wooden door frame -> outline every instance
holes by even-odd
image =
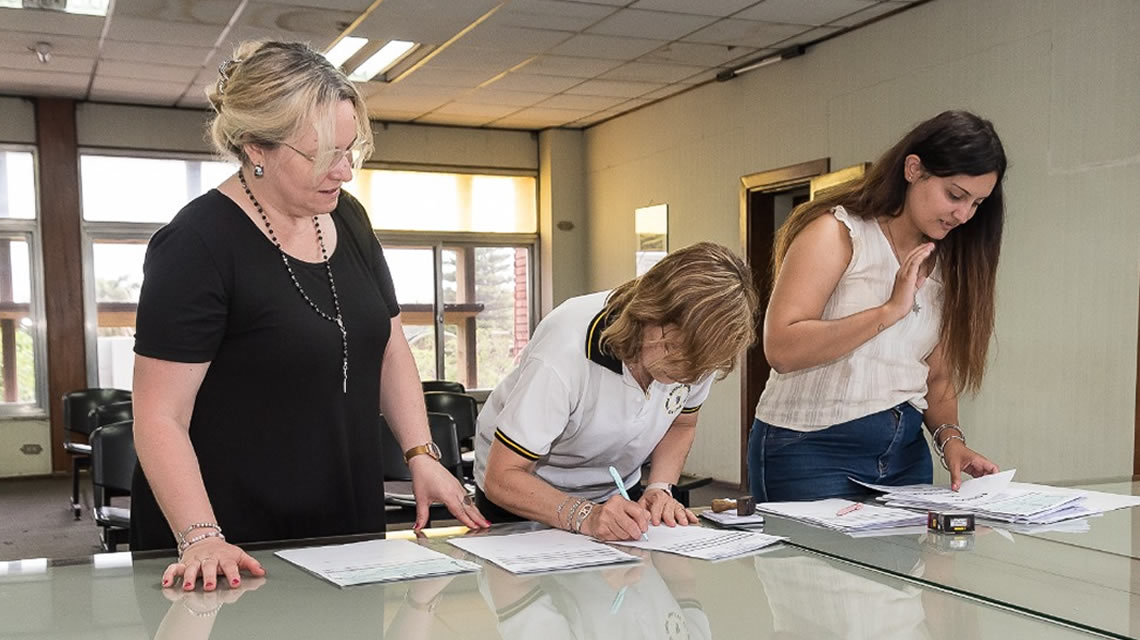
[[[760,293],[761,306],[758,318],[758,334],[762,329],[764,316],[770,291],[770,267],[772,252],[772,236],[775,230],[771,204],[775,194],[811,185],[811,178],[830,172],[830,158],[826,157],[785,167],[751,174],[741,177],[740,196],[740,233],[743,255],[751,266],[754,283]],[[764,356],[762,341],[756,344],[742,355],[740,382],[740,467],[741,489],[747,493],[747,442],[757,401],[769,374],[770,368]],[[757,219],[760,212],[752,210],[753,196],[767,194],[771,197],[767,202],[769,206],[762,219]]]

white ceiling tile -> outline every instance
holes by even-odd
[[[619,97],[584,95],[561,94],[552,97],[534,106],[542,108],[552,108],[597,111],[612,108],[626,99]]]
[[[408,122],[423,114],[425,111],[419,110],[405,111],[394,109],[375,108],[369,104],[369,117],[373,120],[391,122]]]
[[[319,9],[310,7],[266,4],[262,2],[249,2],[236,25],[258,28],[278,33],[303,34],[330,40],[338,35],[358,17],[358,13],[347,11],[336,11],[329,9]]]
[[[639,0],[630,6],[634,9],[642,9],[725,17],[737,12],[746,7],[756,4],[759,0]]]
[[[59,73],[37,70],[15,69],[0,68],[0,86],[4,87],[4,92],[31,95],[42,95],[76,97],[81,97],[85,94],[90,78],[89,74]]]
[[[778,42],[810,30],[810,27],[801,25],[781,24],[731,18],[723,20],[686,37],[686,42],[712,43],[726,45],[735,45],[759,48],[769,47]]]
[[[585,95],[633,98],[658,89],[662,87],[664,83],[654,83],[604,80],[588,80],[572,88],[568,89],[566,93]]]
[[[666,41],[627,37],[626,38],[610,36],[587,34],[580,34],[553,48],[549,53],[560,55],[618,59],[619,60],[631,60],[660,47]]]
[[[654,11],[627,9],[618,12],[588,29],[587,33],[602,35],[649,38],[665,40],[673,40],[700,29],[717,20],[715,17]]]
[[[822,25],[873,5],[878,0],[768,0],[743,11],[733,17],[744,19],[806,25]]]
[[[550,97],[550,92],[506,91],[493,88],[481,88],[464,95],[462,100],[467,103],[512,106],[516,108],[530,106]]]
[[[600,79],[662,83],[671,83],[683,80],[706,70],[704,67],[681,65],[672,65],[642,62],[632,62],[600,75]]]
[[[471,89],[499,74],[495,69],[467,70],[440,68],[435,68],[429,64],[416,70],[401,80],[399,84],[405,84],[409,86],[423,86],[450,87],[458,89]]]
[[[758,48],[735,45],[723,45],[677,42],[667,44],[639,59],[645,62],[672,63],[687,64],[695,66],[711,67],[725,64],[735,60],[754,55]]]
[[[417,117],[413,121],[418,124],[435,124],[455,126],[482,127],[495,119],[491,117],[474,114],[465,114],[443,113],[437,110]]]
[[[583,30],[614,13],[617,9],[611,6],[604,6],[557,0],[514,0],[493,16],[492,21],[504,25],[531,28],[542,28],[578,32]]]
[[[121,41],[169,44],[200,47],[207,43],[211,44],[217,41],[225,27],[217,25],[167,22],[159,20],[152,20],[137,18],[123,17],[112,20],[107,35],[109,39]]]
[[[0,67],[11,69],[24,70],[30,72],[42,72],[76,74],[90,74],[94,67],[95,61],[94,57],[78,57],[54,55],[48,64],[40,63],[34,53],[25,50],[21,52],[0,51]]]
[[[102,32],[105,17],[70,14],[53,11],[5,8],[0,8],[0,24],[5,31],[30,32],[52,35],[59,35],[98,38]]]
[[[519,110],[519,107],[504,105],[496,105],[462,102],[454,102],[441,106],[431,114],[449,114],[455,116],[469,116],[481,118],[484,122],[504,117]]]
[[[112,20],[122,17],[129,17],[168,21],[221,25],[229,24],[236,9],[242,4],[240,0],[119,0],[115,3]]]
[[[530,107],[519,111],[511,115],[510,119],[514,120],[547,121],[559,124],[572,121],[589,115],[594,112],[587,110],[562,109],[535,107]]]
[[[367,9],[373,2],[373,0],[261,0],[267,4],[311,6],[317,5],[334,10],[352,11],[358,14]]]
[[[10,31],[0,30],[0,51],[7,52],[26,52],[30,53],[29,48],[41,41],[47,41],[51,44],[53,55],[63,55],[75,57],[94,57],[98,55],[99,49],[99,43],[98,38],[87,38],[46,34],[28,31]]]
[[[903,9],[906,5],[893,2],[882,2],[829,23],[836,26],[853,26],[862,24],[870,20],[892,11]]]
[[[194,81],[199,74],[199,67],[181,67],[124,61],[104,60],[99,63],[97,71],[97,77],[131,78],[148,81],[178,83],[184,86]]]
[[[542,53],[574,36],[573,32],[490,25],[481,24],[463,37],[461,41],[464,47],[479,47],[529,53]]]
[[[546,55],[542,55],[535,58],[520,70],[527,73],[584,78],[593,78],[620,65],[622,61],[607,59]]]
[[[187,88],[185,84],[156,82],[151,80],[109,77],[101,76],[97,73],[91,88],[91,99],[99,101],[129,102],[143,104],[154,104],[173,105],[181,98]]]
[[[444,43],[500,4],[499,0],[383,0],[350,35],[387,40],[395,38],[436,45]]]
[[[103,47],[103,59],[140,62],[150,62],[177,66],[200,67],[206,64],[213,52],[212,48],[169,45],[153,43],[125,42],[106,40]]]
[[[527,53],[482,48],[468,47],[457,44],[446,48],[430,59],[423,68],[437,68],[458,70],[487,71],[498,73],[505,71],[534,56]]]
[[[552,94],[560,92],[580,83],[583,79],[554,76],[537,75],[515,72],[506,75],[486,86],[498,90],[533,92]]]
[[[651,100],[659,100],[682,92],[693,87],[691,85],[679,84],[672,84],[650,92],[641,96],[642,99]]]
[[[376,95],[365,101],[369,109],[389,109],[394,111],[428,113],[450,101],[446,98],[441,98],[429,96],[398,96]]]
[[[787,40],[777,43],[777,48],[782,48],[798,44],[807,44],[828,36],[843,30],[843,27],[827,26],[823,27],[818,27],[793,37]]]

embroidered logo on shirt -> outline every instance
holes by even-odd
[[[672,388],[665,401],[665,407],[666,411],[670,416],[680,411],[690,392],[691,386],[687,384],[681,384]]]

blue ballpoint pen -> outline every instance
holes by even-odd
[[[632,501],[624,485],[624,481],[616,469],[612,465],[609,468],[609,473],[613,478],[623,498]],[[642,533],[642,541],[648,541],[647,533]]]

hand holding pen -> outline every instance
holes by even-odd
[[[648,539],[645,535],[650,523],[650,512],[642,506],[619,494],[612,497],[593,511],[582,527],[584,533],[600,540],[623,540]],[[620,493],[628,495],[620,481],[619,483]]]

